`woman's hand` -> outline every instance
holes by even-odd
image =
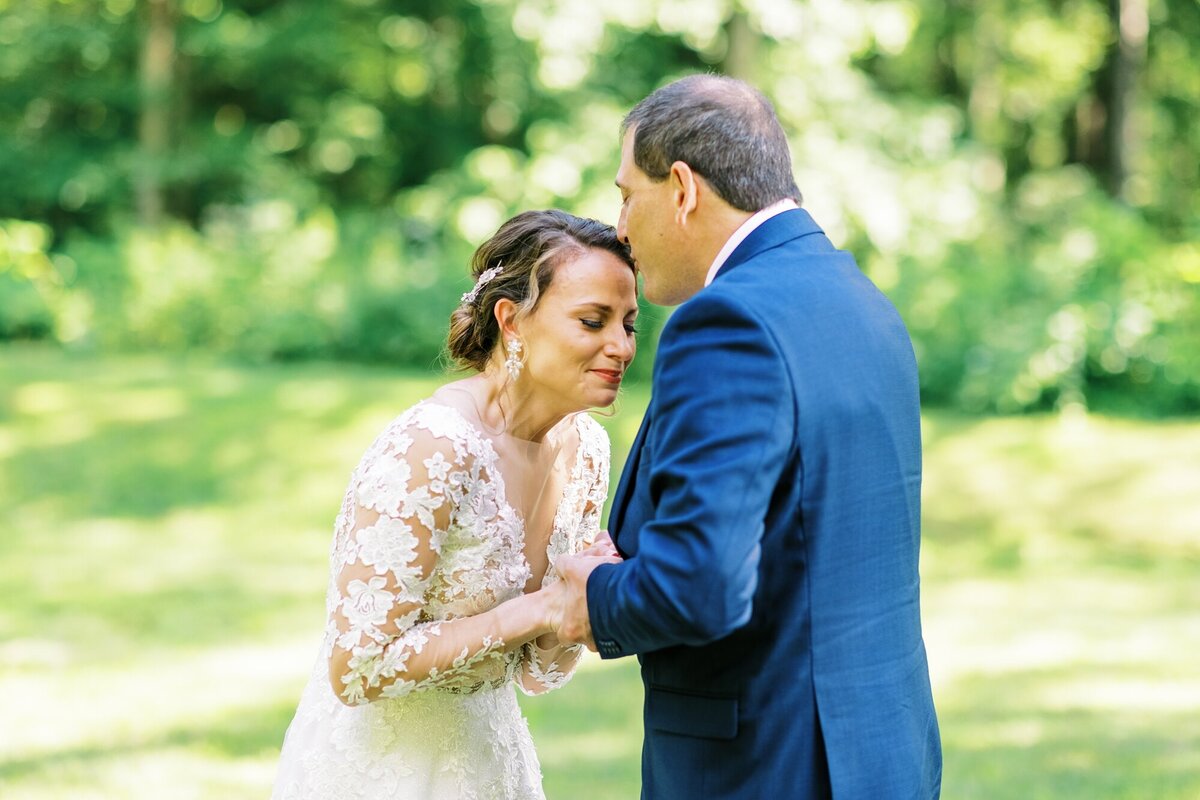
[[[610,536],[606,530],[601,530],[595,538],[593,544],[582,550],[578,555],[609,557],[621,558]]]

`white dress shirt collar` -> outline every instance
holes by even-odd
[[[743,223],[730,237],[717,255],[707,274],[704,286],[710,285],[718,272],[732,253],[757,227],[770,218],[788,210],[799,208],[798,204],[790,198],[785,198],[757,212]]]

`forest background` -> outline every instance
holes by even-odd
[[[1192,0],[992,0],[988,2],[789,0],[421,0],[0,0],[0,339],[45,339],[82,352],[204,348],[252,362],[331,358],[427,368],[437,362],[449,307],[467,286],[468,255],[502,220],[523,209],[553,206],[615,222],[619,120],[634,102],[673,76],[710,69],[750,80],[772,97],[790,134],[798,182],[815,217],[900,308],[917,346],[925,401],[974,411],[1090,407],[1175,415],[1200,409],[1200,4]],[[651,353],[655,326],[649,325],[641,351]]]

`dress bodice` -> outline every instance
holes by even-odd
[[[524,554],[525,536],[522,519],[507,499],[503,469],[489,436],[456,408],[428,399],[405,411],[376,438],[354,471],[335,525],[327,600],[326,657],[339,647],[353,651],[354,673],[344,696],[354,702],[366,701],[374,687],[390,698],[433,685],[465,691],[501,684],[515,675],[527,650],[507,650],[501,642],[455,642],[443,623],[481,613],[519,595],[532,576]],[[595,537],[607,487],[608,439],[602,428],[585,413],[574,416],[578,445],[547,542],[548,567],[544,581],[554,580],[553,563],[559,554],[578,551]],[[414,667],[431,638],[448,636],[454,652],[467,652],[422,678],[405,677],[423,673]]]

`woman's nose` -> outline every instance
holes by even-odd
[[[606,355],[624,362],[628,362],[632,360],[635,346],[632,336],[622,326],[617,328],[617,332],[614,336],[610,337],[606,346]]]

